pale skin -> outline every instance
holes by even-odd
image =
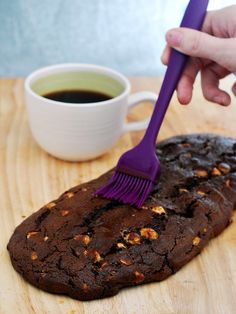
[[[193,86],[197,75],[200,71],[201,77],[201,85],[203,94],[206,99],[210,101],[227,107],[231,102],[231,97],[227,92],[219,88],[219,84],[220,80],[232,73],[236,74],[236,4],[217,11],[209,11],[206,15],[204,23],[201,31],[196,31],[191,29],[179,28],[169,30],[166,34],[166,40],[167,44],[162,56],[162,62],[167,66],[171,50],[173,48],[190,56],[190,57],[183,73],[177,87],[177,95],[178,99],[181,104],[189,104],[192,98]],[[232,92],[236,97],[236,81],[232,88]]]

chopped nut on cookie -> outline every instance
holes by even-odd
[[[68,192],[64,195],[68,198],[72,198],[74,195],[74,193],[72,192]]]
[[[33,261],[38,259],[38,256],[36,252],[34,251],[32,252],[31,253],[31,260],[33,260]]]
[[[107,262],[103,262],[100,267],[100,269],[102,269],[106,267],[107,265],[108,267],[108,263]]]
[[[74,240],[81,241],[86,245],[87,245],[91,242],[91,238],[87,235],[75,235],[74,238]]]
[[[142,282],[145,278],[145,276],[143,275],[144,274],[138,271],[134,271],[136,272],[134,273],[136,278],[136,281],[134,282],[138,283]]]
[[[133,262],[129,259],[120,259],[120,263],[124,265],[129,266],[133,264]]]
[[[56,206],[56,203],[55,202],[51,202],[49,203],[45,206],[49,209],[50,209]]]
[[[102,258],[98,251],[94,249],[89,249],[91,250],[85,250],[84,253],[85,256],[94,258],[94,263],[100,262],[102,259]]]
[[[88,290],[88,284],[87,283],[83,283],[83,288],[82,288],[84,292],[87,292]]]
[[[196,192],[198,193],[197,194],[200,196],[205,196],[206,194],[206,193],[200,190]]]
[[[142,228],[140,232],[142,237],[143,237],[147,239],[153,240],[158,238],[158,234],[154,229],[150,228]]]
[[[190,192],[185,188],[180,188],[179,191],[181,193],[185,193]]]
[[[191,144],[186,142],[185,143],[181,143],[180,146],[183,148],[187,148],[191,147]]]
[[[165,209],[161,206],[157,206],[152,208],[152,212],[154,212],[156,214],[163,215],[161,214],[166,214],[166,213]]]
[[[128,243],[133,245],[138,244],[140,244],[140,235],[134,232],[130,232],[132,233],[128,233],[124,238],[124,240]]]
[[[221,175],[221,171],[217,168],[215,166],[212,170],[212,175],[215,176],[220,176]]]
[[[117,248],[122,249],[122,248],[126,249],[127,248],[122,242],[118,242],[117,244]]]
[[[196,236],[193,240],[192,243],[194,246],[198,246],[201,240],[200,237]]]
[[[103,259],[102,258],[97,250],[96,252],[95,250],[95,262],[99,262]]]
[[[30,231],[32,232],[28,232],[26,236],[27,238],[28,239],[38,234],[40,232],[36,231]]]
[[[231,170],[231,167],[226,163],[220,163],[218,166],[219,170],[224,174],[228,174]]]
[[[199,169],[195,170],[195,173],[197,177],[202,177],[203,178],[208,176],[208,172],[206,170],[202,169]]]
[[[68,210],[61,210],[61,215],[63,216],[67,216],[68,215],[70,211]]]

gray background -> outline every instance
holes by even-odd
[[[157,75],[163,73],[164,69],[160,61],[160,55],[165,43],[164,36],[166,31],[171,27],[178,26],[188,0],[65,0],[0,0],[0,76],[24,76],[36,68],[52,64],[66,62],[74,62],[93,63],[112,67],[128,75]],[[236,2],[229,0],[210,0],[210,9],[216,9]]]

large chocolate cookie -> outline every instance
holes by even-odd
[[[200,252],[210,239],[219,234],[230,222],[236,199],[236,140],[208,135],[176,136],[159,144],[157,150],[161,163],[162,172],[154,191],[141,209],[93,196],[95,190],[106,183],[112,174],[112,170],[95,180],[73,188],[63,194],[56,200],[48,204],[25,220],[15,231],[8,245],[13,266],[24,278],[37,287],[53,293],[65,294],[80,300],[87,300],[106,297],[116,294],[121,288],[148,282],[162,280],[174,273]]]

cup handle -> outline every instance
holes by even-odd
[[[143,102],[147,101],[153,104],[153,107],[155,104],[158,96],[155,93],[147,91],[143,91],[141,92],[140,92],[130,95],[128,99],[128,112],[133,108]],[[125,123],[123,127],[123,133],[134,131],[139,131],[143,130],[147,128],[150,120],[150,118],[148,118],[143,120],[135,122]]]

